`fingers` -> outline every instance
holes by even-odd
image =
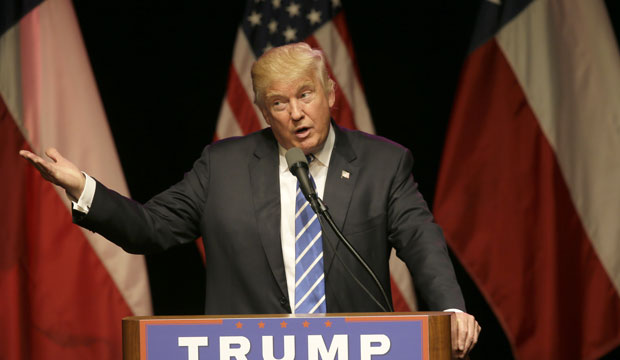
[[[37,169],[41,174],[44,179],[63,188],[67,192],[68,196],[72,201],[80,198],[85,186],[85,177],[77,166],[63,157],[57,149],[53,148],[48,148],[44,153],[53,161],[48,161],[29,151],[24,150],[20,151],[20,155],[29,160]]]
[[[50,172],[52,170],[48,168],[47,163],[44,159],[37,155],[29,151],[25,150],[20,150],[19,154],[30,162],[38,171],[42,173],[42,175],[48,174],[48,176]]]
[[[37,158],[41,158],[39,156],[27,150],[20,150],[19,153],[19,155],[28,160],[32,163],[34,164]]]
[[[463,316],[468,314],[462,313],[455,313],[456,321],[456,325],[457,349],[459,352],[463,352],[465,348],[465,345],[467,333],[467,318]]]
[[[458,332],[457,329],[458,327],[456,315],[454,312],[451,316],[451,343],[453,355],[453,357],[457,357],[458,345],[457,336]]]
[[[465,336],[463,351],[467,353],[470,351],[473,346],[474,337],[475,333],[475,329],[478,323],[474,320],[473,316],[471,316],[467,318],[466,328],[467,326],[467,332]]]
[[[55,163],[50,162],[44,159],[36,154],[31,152],[27,150],[19,150],[19,155],[28,160],[39,172],[44,179],[57,185],[59,185],[58,176],[56,167]],[[46,150],[46,154],[55,161],[59,158],[60,154],[54,148]]]
[[[469,332],[468,331],[469,327],[468,322],[469,324],[469,319],[465,318],[461,324],[459,324],[459,350],[465,353],[467,348],[466,346]]]
[[[465,313],[455,313],[452,318],[452,347],[454,356],[460,358],[464,358],[471,350],[477,342],[481,328],[480,326],[472,315]]]

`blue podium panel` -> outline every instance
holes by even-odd
[[[225,318],[209,318],[184,320],[154,319],[140,321],[140,360],[252,360],[256,359],[279,360],[359,359],[374,360],[425,360],[429,358],[428,326],[428,317],[423,315],[392,315],[388,316],[312,316]]]

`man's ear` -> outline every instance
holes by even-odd
[[[329,108],[331,109],[333,106],[335,102],[335,88],[331,88],[333,89],[328,93],[328,98]]]
[[[329,79],[328,87],[330,88],[327,95],[328,95],[328,100],[329,108],[331,109],[333,106],[335,102],[335,95],[336,97],[335,90],[335,83],[333,80]]]

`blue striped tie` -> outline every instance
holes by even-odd
[[[314,212],[301,191],[297,183],[296,206],[295,229],[296,236],[295,295],[295,313],[326,313],[324,270],[323,262],[322,233],[320,223],[316,213]],[[313,178],[310,176],[313,186],[316,188]]]

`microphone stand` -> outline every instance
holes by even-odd
[[[345,246],[349,251],[364,268],[372,278],[381,292],[389,312],[394,312],[391,302],[388,297],[385,290],[378,279],[375,273],[355,249],[342,233],[333,220],[329,212],[327,207],[317,194],[312,194],[309,198],[311,206],[315,212],[327,222],[338,238]]]

